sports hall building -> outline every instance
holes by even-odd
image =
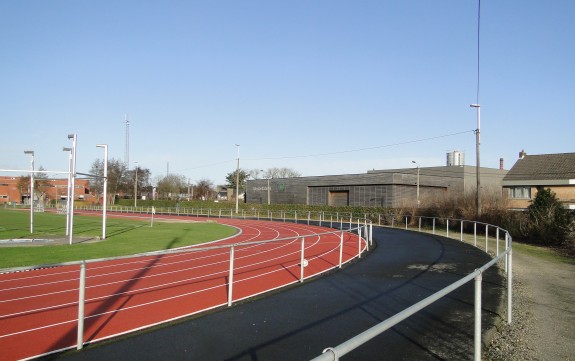
[[[372,170],[362,174],[356,174],[248,180],[246,186],[246,203],[295,204],[344,206],[366,206],[393,207],[416,206],[418,201],[418,188],[420,205],[424,205],[437,197],[460,196],[468,192],[475,192],[477,183],[476,179],[476,166],[448,166],[383,170]],[[504,168],[497,169],[481,167],[480,174],[482,192],[501,192],[502,180],[507,172]]]

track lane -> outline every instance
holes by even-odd
[[[229,248],[217,248],[200,251],[201,246],[192,246],[187,253],[174,253],[94,263],[88,263],[86,273],[85,342],[92,342],[200,312],[227,304],[229,267]],[[31,357],[74,346],[76,341],[76,327],[79,266],[64,266],[0,276],[0,348],[7,360]],[[301,237],[304,237],[304,254],[309,263],[304,270],[304,277],[308,278],[339,264],[340,235],[315,235],[329,229],[322,227],[278,222],[233,220],[226,219],[219,222],[240,229],[236,236],[208,244],[212,246],[235,245],[233,299],[237,301],[294,283],[300,282]],[[343,262],[357,255],[357,236],[344,236]],[[276,241],[264,244],[250,244],[252,242],[272,239]],[[297,239],[283,240],[288,237],[298,237]]]

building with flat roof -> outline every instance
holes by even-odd
[[[391,207],[414,206],[418,203],[418,187],[420,204],[424,205],[437,197],[444,197],[452,195],[462,195],[466,192],[475,192],[476,186],[476,167],[468,166],[444,166],[383,170],[372,170],[362,174],[355,174],[266,179],[248,180],[246,184],[246,203],[268,203],[268,196],[270,204],[296,204],[317,205]],[[481,182],[483,190],[492,189],[500,193],[502,180],[508,171],[501,169],[481,168]]]
[[[0,176],[0,204],[10,203],[11,204],[29,204],[30,196],[29,177],[25,176]],[[47,203],[53,200],[67,200],[67,195],[68,181],[66,178],[62,179],[39,179],[35,178],[35,186],[34,197],[35,202],[40,201]],[[75,179],[74,200],[80,200],[93,201],[94,197],[90,193],[90,184],[88,179]]]

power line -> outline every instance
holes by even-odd
[[[285,159],[306,158],[333,155],[351,153],[364,151],[391,147],[422,142],[444,138],[463,134],[467,133],[474,132],[474,130],[468,130],[460,132],[449,134],[426,138],[408,141],[377,146],[372,147],[355,149],[332,152],[324,153],[320,153],[304,155],[288,156],[280,157],[258,158],[247,158],[244,160],[276,160]]]
[[[468,130],[464,131],[431,137],[388,144],[364,148],[345,150],[333,152],[300,155],[276,157],[254,158],[244,158],[241,160],[248,161],[277,160],[288,159],[309,158],[332,155],[344,154],[379,149],[393,147],[403,145],[423,142],[455,136],[463,134],[476,132],[474,130]],[[211,167],[236,161],[236,159],[231,159],[199,166],[182,169],[178,169],[177,172],[194,170]]]

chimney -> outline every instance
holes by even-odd
[[[522,159],[527,155],[525,151],[523,149],[519,154],[519,159]]]
[[[500,170],[504,170],[504,159],[502,158],[500,158],[499,167]]]

